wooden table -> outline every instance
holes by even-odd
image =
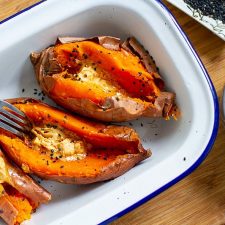
[[[112,225],[173,225],[220,225],[225,224],[225,129],[221,126],[219,130],[218,136],[212,151],[204,162],[197,170],[177,184],[158,196],[138,208],[112,223]],[[169,4],[166,3],[190,39],[207,69],[216,88],[218,96],[221,97],[222,89],[225,82],[225,43],[205,28],[186,15]],[[36,0],[0,0],[0,20],[5,18],[34,3],[39,2]]]

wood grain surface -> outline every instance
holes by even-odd
[[[40,2],[40,0],[0,0],[0,21],[1,21],[14,14],[34,4],[38,2]]]
[[[225,129],[220,125],[218,136],[212,151],[202,165],[190,175],[163,193],[136,209],[117,220],[112,223],[112,225],[199,225],[220,225],[225,224]],[[169,4],[166,3],[190,39],[207,69],[214,84],[219,97],[221,97],[223,87],[225,83],[225,43],[220,39],[205,28],[183,13]],[[39,2],[36,0],[0,0],[0,20],[5,18],[34,3]]]

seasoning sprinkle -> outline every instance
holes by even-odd
[[[87,59],[88,57],[88,55],[84,53],[83,56],[84,59]]]
[[[225,1],[223,0],[184,0],[184,2],[194,9],[201,12],[204,16],[208,16],[214,18],[212,19],[223,21],[221,22],[225,23]]]

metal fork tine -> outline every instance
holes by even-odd
[[[19,129],[23,131],[25,131],[24,127],[21,126],[15,122],[9,119],[3,115],[0,114],[0,120],[3,120],[0,122],[5,122],[9,124],[10,125],[14,126],[14,127]]]
[[[27,121],[20,118],[9,111],[6,110],[2,108],[2,110],[0,107],[0,113],[2,113],[8,116],[18,122],[25,124],[27,124]]]
[[[10,109],[14,112],[23,117],[26,118],[26,115],[21,111],[17,108],[11,104],[5,101],[0,101],[0,107],[2,108],[4,106]]]
[[[0,128],[1,128],[10,132],[11,133],[15,134],[16,136],[23,137],[23,133],[6,124],[0,121]]]
[[[0,128],[1,128],[21,138],[23,138],[25,133],[27,133],[28,132],[30,128],[30,124],[25,114],[21,111],[9,103],[5,101],[0,100]]]

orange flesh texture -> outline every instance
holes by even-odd
[[[69,79],[66,79],[62,77],[58,76],[55,80],[54,87],[50,90],[51,96],[55,97],[56,98],[59,96],[63,98],[73,98],[88,99],[95,103],[100,105],[104,103],[105,99],[116,95],[116,93],[114,92],[107,92],[107,93],[102,90],[101,86],[97,87],[96,83],[95,86],[89,83],[85,82],[81,82]],[[146,108],[153,104],[150,102],[144,101],[138,98],[132,98],[135,102],[139,103],[144,104]],[[148,100],[153,100],[154,102],[154,98],[148,97]]]
[[[128,149],[138,154],[138,140],[131,142],[124,140],[120,140],[115,137],[98,132],[104,128],[104,125],[88,122],[69,115],[60,111],[38,103],[27,103],[25,104],[14,104],[21,110],[35,123],[39,123],[41,122],[57,124],[73,132],[82,137],[89,143],[94,144],[94,150],[89,152],[84,159],[80,160],[65,162],[60,160],[54,161],[49,155],[40,153],[40,152],[29,147],[19,138],[10,136],[0,129],[0,142],[8,154],[20,165],[25,164],[29,167],[31,171],[42,172],[53,175],[59,175],[59,174],[73,177],[85,175],[94,176],[103,168],[115,160],[118,156],[126,154]],[[107,149],[103,149],[102,147],[107,147]],[[100,148],[96,148],[97,145]]]
[[[132,97],[141,98],[145,98],[145,100],[147,96],[159,96],[160,92],[159,88],[155,85],[154,80],[151,74],[147,72],[143,66],[139,61],[138,57],[122,49],[121,51],[109,50],[105,48],[100,45],[90,41],[85,41],[81,42],[77,42],[60,45],[54,47],[55,54],[59,63],[64,67],[69,68],[74,68],[78,67],[77,62],[72,59],[77,59],[83,62],[85,59],[94,63],[99,67],[110,73],[114,79],[118,82],[120,86],[128,92]]]
[[[57,97],[59,95],[63,97],[64,98],[82,98],[89,99],[94,102],[94,103],[99,104],[103,101],[102,100],[110,96],[112,96],[112,94],[107,93],[103,91],[102,90],[99,86],[99,88],[94,87],[96,86],[91,86],[91,89],[89,83],[76,81],[70,79],[66,79],[62,77],[58,77],[55,81],[55,84],[52,90],[50,91],[52,95]]]
[[[31,215],[33,209],[29,201],[21,194],[16,190],[7,185],[6,189],[5,189],[7,194],[2,196],[0,199],[1,201],[1,198],[5,198],[7,202],[8,201],[15,207],[18,212],[18,213],[15,219],[14,224],[19,224],[23,222],[25,220],[30,219]]]
[[[30,148],[26,145],[20,139],[16,138],[11,139],[10,137],[0,134],[1,141],[4,148],[12,157],[14,157],[18,164],[26,164],[32,172],[33,171],[53,175],[65,175],[71,177],[78,176],[78,177],[83,175],[87,176],[95,176],[101,169],[105,167],[109,164],[116,159],[116,157],[125,152],[107,151],[108,155],[104,155],[102,151],[96,151],[92,153],[87,155],[84,159],[80,160],[65,162],[60,160],[54,161],[51,159],[49,155],[45,154],[41,154],[37,151]]]
[[[107,126],[102,124],[91,122],[83,119],[79,117],[72,116],[69,114],[43,104],[37,103],[27,103],[25,104],[16,104],[14,105],[24,112],[33,122],[38,124],[44,122],[44,124],[51,123],[56,124],[56,123],[64,128],[69,130],[75,133],[79,136],[84,138],[88,143],[92,144],[96,147],[106,147],[110,146],[110,148],[133,150],[132,149],[137,151],[138,140],[134,140],[129,142],[123,138],[118,138],[112,135],[104,134],[102,130],[107,129]]]

